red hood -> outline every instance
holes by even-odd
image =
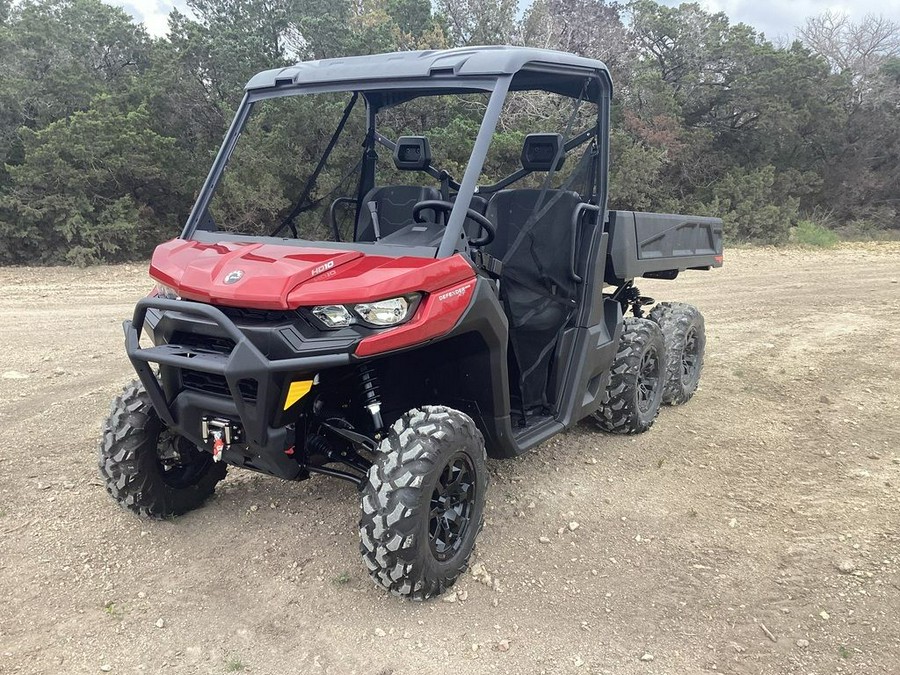
[[[460,254],[442,259],[367,255],[357,251],[250,243],[219,243],[213,244],[175,239],[157,247],[151,260],[150,275],[157,281],[175,289],[185,298],[216,304],[263,309],[291,309],[301,306],[372,301],[418,291],[432,292],[475,276],[473,268]]]

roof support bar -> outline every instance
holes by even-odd
[[[463,231],[465,218],[477,185],[489,147],[507,95],[512,78],[511,74],[498,78],[486,110],[458,191],[456,202],[452,210],[437,254],[439,258],[448,257],[458,251],[464,251],[469,248]]]

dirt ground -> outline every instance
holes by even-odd
[[[664,408],[654,428],[638,438],[603,435],[586,423],[516,461],[492,461],[487,520],[474,558],[500,583],[497,590],[466,573],[451,601],[408,603],[387,595],[372,584],[357,553],[357,497],[351,485],[320,477],[294,484],[233,469],[207,506],[176,521],[143,521],[113,504],[97,477],[95,444],[111,398],[132,376],[122,348],[121,321],[150,286],[144,266],[0,271],[0,673],[355,673],[368,675],[461,673],[764,674],[899,673],[900,656],[900,245],[847,246],[830,251],[729,250],[723,270],[641,285],[646,294],[696,303],[707,317],[707,361],[700,392],[687,406]]]

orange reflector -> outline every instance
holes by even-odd
[[[313,385],[313,380],[308,380],[304,381],[295,381],[291,383],[286,397],[283,410],[287,410],[289,408],[309,393]]]

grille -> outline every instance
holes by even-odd
[[[176,331],[172,335],[169,341],[170,344],[182,346],[198,352],[209,352],[223,354],[230,354],[236,345],[230,338]]]
[[[266,310],[246,308],[239,308],[219,306],[218,309],[231,319],[236,321],[254,323],[279,323],[292,322],[297,320],[300,314],[295,310]]]
[[[183,388],[223,397],[230,397],[231,393],[225,377],[221,375],[185,369],[181,373]],[[246,403],[255,403],[258,395],[258,383],[254,380],[243,379],[239,381],[239,387],[240,395]]]

